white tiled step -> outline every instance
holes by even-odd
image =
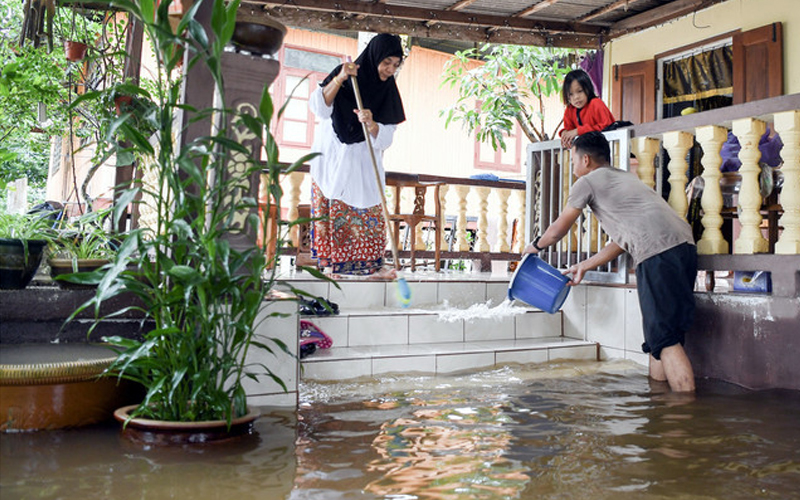
[[[484,368],[511,363],[534,363],[562,359],[597,360],[597,347],[595,343],[561,337],[547,338],[508,340],[492,340],[469,342],[452,342],[411,345],[394,345],[351,347],[341,347],[318,351],[302,361],[301,378],[308,380],[338,380],[385,375],[394,372],[428,374],[443,374]]]
[[[351,309],[334,316],[302,316],[301,319],[310,321],[332,338],[334,347],[349,347],[486,341],[507,340],[505,341],[562,336],[562,316],[560,312],[552,315],[532,308],[515,307],[516,314],[501,315],[497,317],[468,317],[451,321],[444,320],[440,313],[462,312],[457,310],[393,309]]]

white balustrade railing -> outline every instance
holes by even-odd
[[[687,154],[696,142],[701,147],[704,188],[700,202],[702,235],[698,241],[698,253],[702,255],[736,254],[755,254],[769,252],[769,243],[765,236],[762,200],[759,188],[759,142],[768,121],[783,141],[781,173],[783,177],[777,208],[780,213],[774,250],[776,254],[800,255],[800,94],[788,96],[660,121],[606,133],[612,145],[612,160],[616,168],[631,169],[631,153],[636,159],[635,172],[644,183],[659,191],[668,184],[670,188],[668,202],[679,215],[686,216],[689,203],[686,194],[688,162]],[[440,183],[443,259],[482,259],[482,269],[487,270],[491,260],[516,260],[526,243],[556,218],[564,204],[573,180],[570,170],[569,151],[561,149],[559,140],[529,144],[527,159],[529,168],[526,183],[501,181],[496,182],[422,175],[415,176],[419,181]],[[570,234],[542,256],[561,269],[600,250],[608,240],[600,224],[588,210]],[[732,131],[741,144],[739,178],[738,207],[725,207],[720,183],[726,180],[720,171],[722,146],[727,139],[728,130]],[[306,170],[300,169],[284,177],[283,218],[294,221],[298,216],[298,206],[309,203],[310,180]],[[627,262],[618,260],[586,278],[603,282],[627,282]],[[418,230],[413,246],[423,258],[431,258],[433,241]],[[404,189],[400,193],[403,211],[413,206],[414,189]],[[738,228],[727,239],[722,228],[726,219],[732,219]],[[434,214],[434,201],[430,194],[426,198],[426,214]],[[389,181],[387,196],[391,201],[399,194]],[[298,233],[295,227],[290,236],[292,246],[298,247]],[[669,152],[670,163],[664,165],[662,150]],[[663,168],[669,173],[665,183],[661,181]]]

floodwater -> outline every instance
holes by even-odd
[[[696,398],[673,397],[660,384],[650,385],[641,368],[624,362],[568,363],[497,369],[455,377],[390,377],[375,381],[332,384],[304,384],[299,412],[268,413],[255,424],[255,434],[230,443],[181,449],[144,448],[121,438],[116,424],[71,430],[0,435],[0,499],[260,499],[264,500],[437,499],[795,499],[800,497],[800,393],[789,391],[750,391],[713,381],[699,381]]]

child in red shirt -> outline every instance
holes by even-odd
[[[562,90],[562,98],[566,108],[563,119],[564,127],[560,134],[563,148],[570,148],[575,137],[590,131],[601,131],[616,121],[603,101],[595,95],[593,84],[589,76],[585,71],[578,69],[568,73],[565,78]]]

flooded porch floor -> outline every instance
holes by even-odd
[[[5,500],[29,498],[58,499],[331,499],[707,499],[798,498],[797,486],[800,482],[800,393],[789,391],[749,391],[715,381],[699,380],[696,398],[675,397],[658,384],[651,386],[639,365],[618,361],[553,363],[508,367],[455,376],[381,378],[341,383],[304,383],[301,388],[301,406],[297,412],[265,411],[252,436],[228,444],[181,449],[144,448],[121,439],[116,423],[70,430],[0,435],[0,495]]]

